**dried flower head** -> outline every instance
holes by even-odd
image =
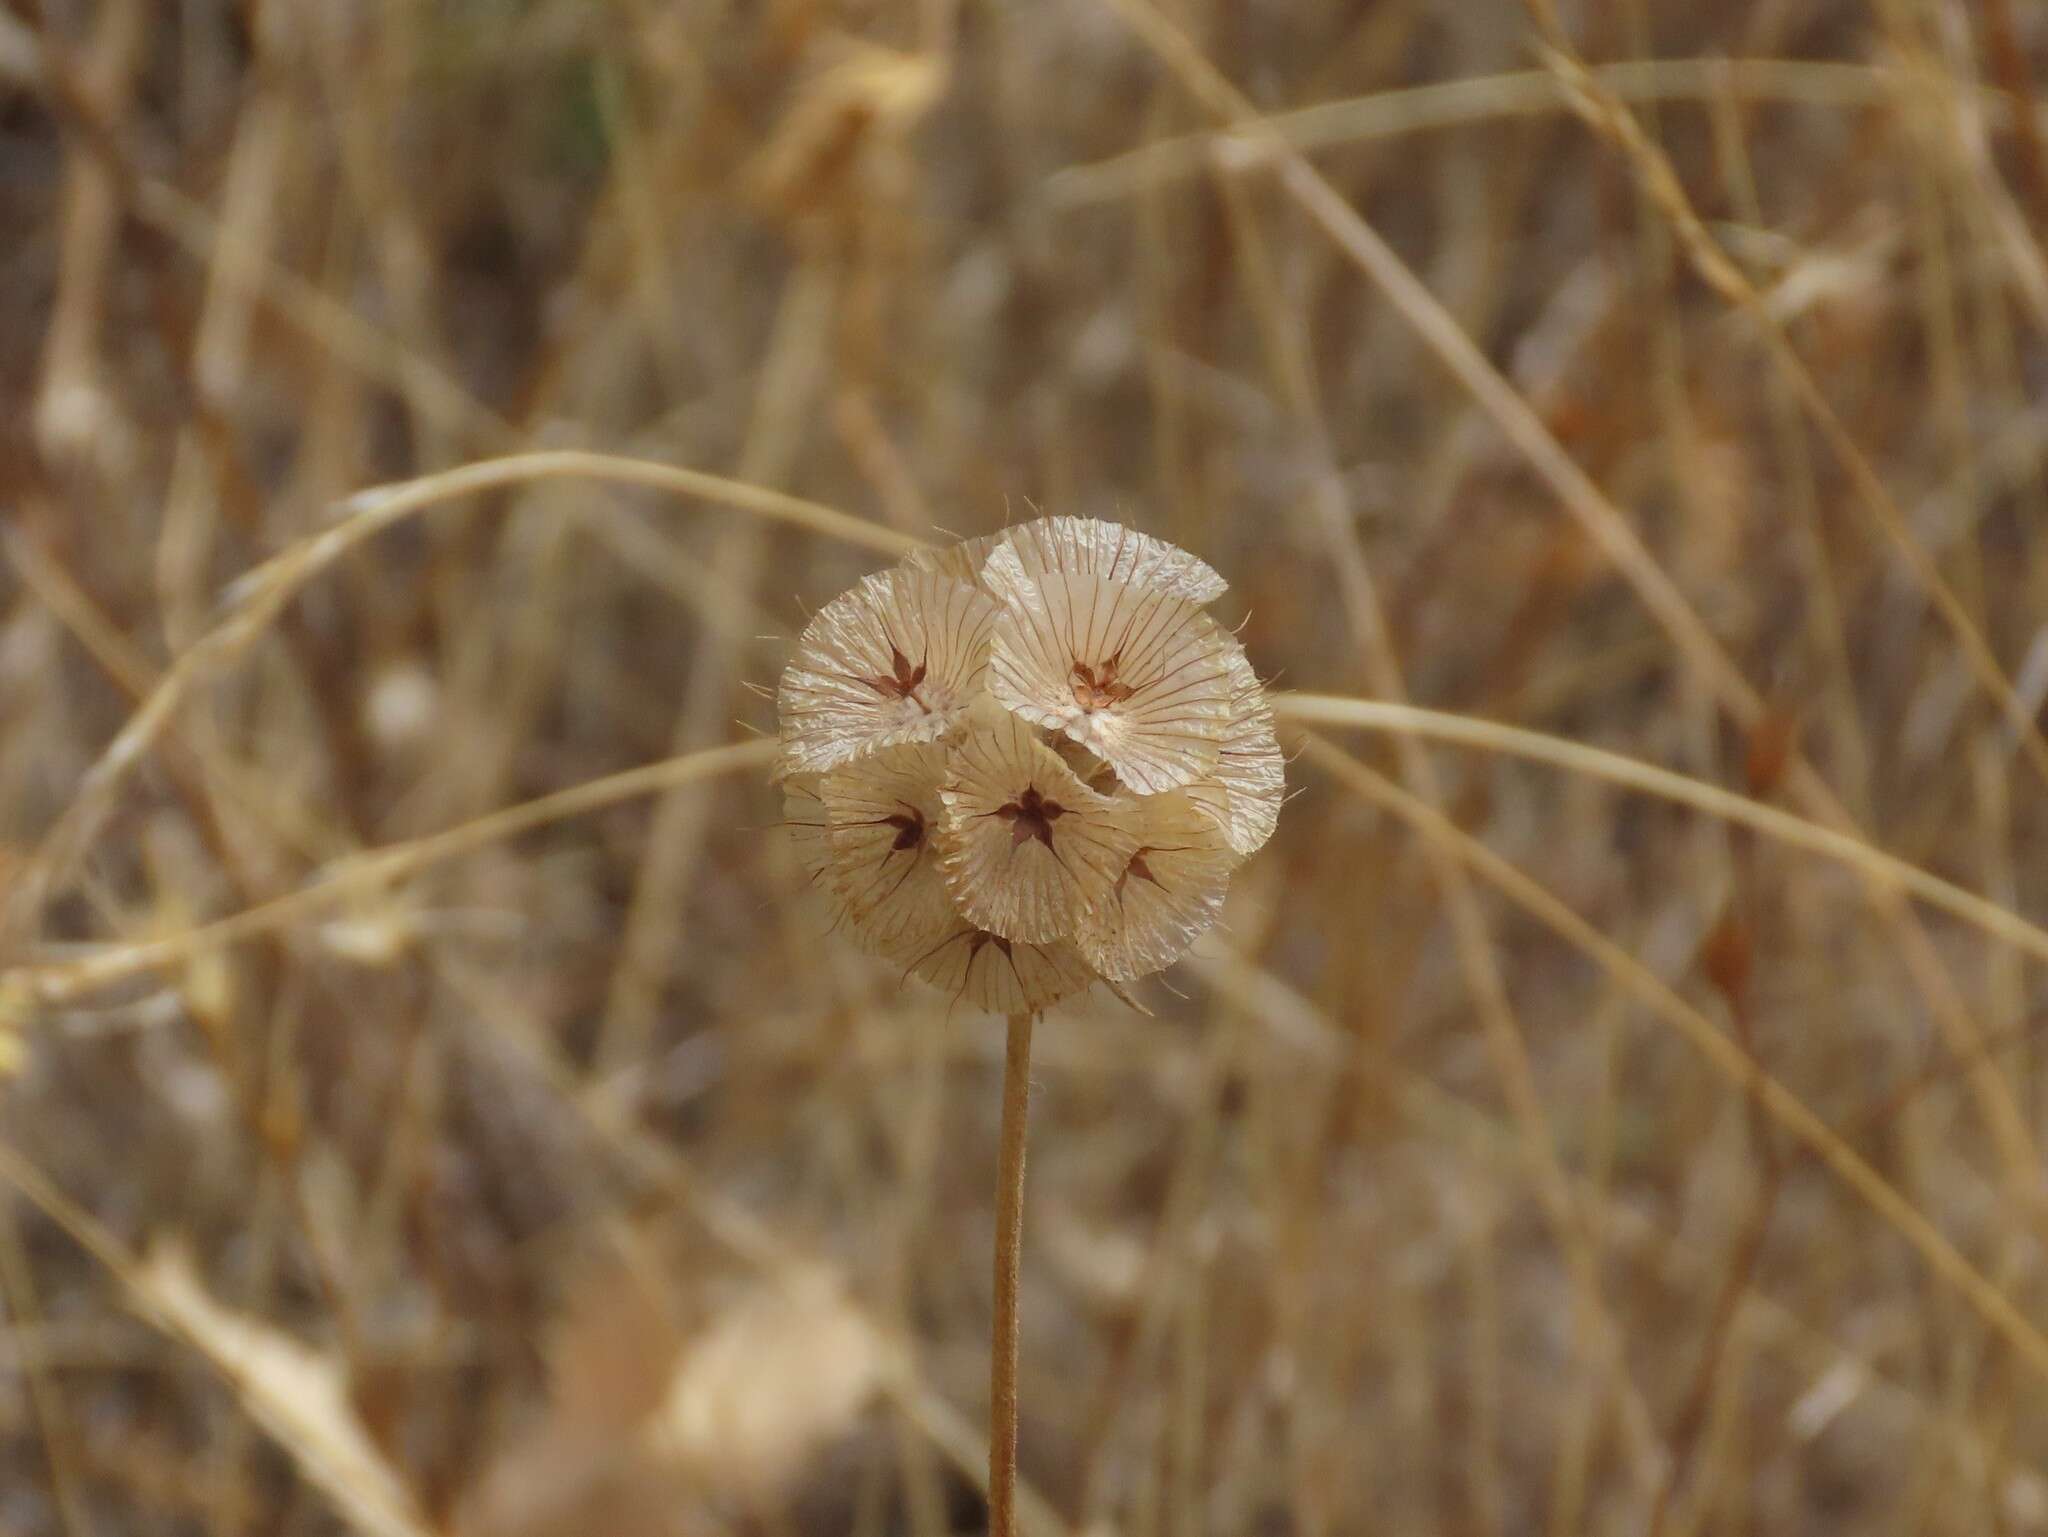
[[[1271,836],[1283,794],[1283,767],[1264,691],[1237,641],[1200,612],[1226,585],[1209,566],[1169,544],[1109,523],[1050,517],[999,534],[913,555],[896,569],[870,576],[817,614],[780,684],[781,769],[800,858],[856,943],[976,1006],[1004,1013],[1035,1012],[1100,980],[1114,987],[1170,966],[1218,919],[1231,871]]]
[[[1220,577],[1189,555],[1115,525],[1058,517],[1022,527],[991,552],[983,569],[983,583],[1004,605],[992,641],[989,692],[1007,709],[1039,725],[1062,732],[1109,763],[1119,778],[1144,794],[1189,784],[1214,768],[1230,717],[1232,682],[1221,633],[1200,614],[1200,603],[1224,591]]]
[[[778,695],[783,774],[824,771],[898,743],[935,741],[948,733],[981,690],[996,607],[982,592],[930,569],[906,565],[868,577],[819,612],[802,635],[795,660],[784,672]]]
[[[914,743],[885,749],[825,775],[816,791],[827,821],[825,874],[853,932],[870,951],[908,967],[955,922],[953,901],[942,876],[935,839],[944,810],[940,792],[946,771],[946,753],[934,744]]]
[[[1086,988],[1097,979],[1073,944],[1060,940],[1044,945],[1011,940],[963,921],[912,968],[918,976],[961,1001],[995,1014],[1035,1013]]]
[[[947,881],[963,918],[1009,939],[1043,942],[1071,935],[1082,912],[1107,894],[1136,844],[1129,808],[1087,787],[1027,723],[1011,715],[988,721],[986,729],[965,733],[949,753],[942,846]]]
[[[1132,814],[1133,845],[1110,887],[1093,900],[1075,928],[1076,943],[1092,967],[1108,980],[1127,981],[1158,971],[1178,959],[1217,919],[1236,858],[1221,828],[1184,789],[1141,798]]]

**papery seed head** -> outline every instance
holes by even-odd
[[[915,974],[961,1001],[996,1013],[1009,1014],[1041,1011],[1061,999],[1084,990],[1097,979],[1073,945],[1063,939],[1042,944],[1007,939],[963,920],[914,965]]]
[[[994,628],[988,688],[997,702],[1028,721],[1062,732],[1110,764],[1120,780],[1142,794],[1189,784],[1214,768],[1231,709],[1231,680],[1218,632],[1189,600],[1082,572],[1048,569],[1028,577],[1004,547],[993,553],[985,570],[1004,609]]]
[[[1217,920],[1233,866],[1270,837],[1284,791],[1283,766],[1263,690],[1241,647],[1198,608],[1225,590],[1221,577],[1193,556],[1141,533],[1088,519],[1046,518],[985,538],[912,555],[897,569],[870,577],[820,612],[806,631],[778,692],[789,821],[800,858],[857,943],[973,1005],[1004,1013],[1033,1012],[1102,980],[1113,990],[1171,964]]]
[[[777,694],[782,737],[781,774],[825,771],[892,744],[935,741],[949,732],[980,691],[996,609],[985,594],[928,570],[903,567],[873,575],[820,611],[806,629]]]
[[[826,882],[843,909],[849,929],[863,948],[908,967],[958,920],[943,877],[935,838],[944,810],[939,791],[946,764],[945,750],[933,744],[914,743],[888,748],[823,776],[817,792],[826,815]]]
[[[1158,971],[1178,960],[1220,914],[1231,871],[1237,862],[1219,826],[1182,790],[1131,799],[1128,811],[1138,843],[1109,892],[1093,903],[1074,932],[1075,944],[1090,965],[1108,979],[1125,982]]]
[[[1125,814],[1110,799],[1090,790],[1024,722],[1007,716],[982,731],[967,732],[951,747],[942,797],[947,811],[939,839],[947,882],[959,911],[969,923],[1010,940],[1044,942],[1069,935],[1087,907],[1110,887],[1135,844]]]

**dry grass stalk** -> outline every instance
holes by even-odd
[[[423,1537],[431,1528],[392,1468],[371,1440],[354,1410],[342,1365],[272,1326],[225,1309],[207,1292],[187,1255],[174,1245],[164,1243],[130,1274],[135,1303],[164,1327],[193,1345],[222,1376],[244,1410],[293,1457],[311,1484],[321,1490],[351,1527],[366,1537]]]
[[[1554,896],[1408,794],[1316,737],[1305,736],[1308,755],[1351,787],[1451,849],[1494,886],[1593,957],[1658,1016],[1679,1030],[1717,1072],[1751,1096],[1770,1116],[1875,1209],[1944,1281],[1948,1282],[2037,1373],[2048,1378],[2048,1339],[1999,1289],[1955,1249],[1934,1224],[1805,1105],[1762,1069],[1754,1058],[1673,993],[1638,962],[1564,907]]]

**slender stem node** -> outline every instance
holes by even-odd
[[[989,1495],[990,1537],[1016,1537],[1019,1330],[1018,1299],[1025,1165],[1030,1088],[1029,1073],[1034,1014],[1010,1015],[1008,1022],[1001,1121],[994,1260],[994,1305],[991,1347],[991,1405]]]

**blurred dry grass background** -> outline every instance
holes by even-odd
[[[603,781],[762,730],[789,635],[880,555],[785,518],[857,517],[874,544],[990,530],[1033,506],[1135,522],[1228,574],[1251,657],[1285,689],[1415,703],[1615,751],[1837,830],[1834,855],[1522,754],[1349,731],[1304,755],[1277,839],[1236,881],[1226,927],[1140,1016],[1101,996],[1041,1026],[1025,1277],[1025,1466],[1038,1528],[1110,1534],[2048,1531],[2043,1004],[2048,662],[2048,126],[2031,81],[2048,63],[2048,13],[2024,0],[1683,0],[1235,5],[1190,0],[833,6],[808,0],[9,0],[0,30],[0,825],[9,877],[0,1106],[0,1532],[913,1533],[978,1529],[999,1027],[861,962],[804,899],[755,752]],[[533,462],[395,502],[351,493],[531,449],[590,449],[700,471],[663,488]],[[1590,924],[1561,933],[1386,785],[1400,781]],[[1988,897],[1990,913],[1907,905],[1864,849]]]

